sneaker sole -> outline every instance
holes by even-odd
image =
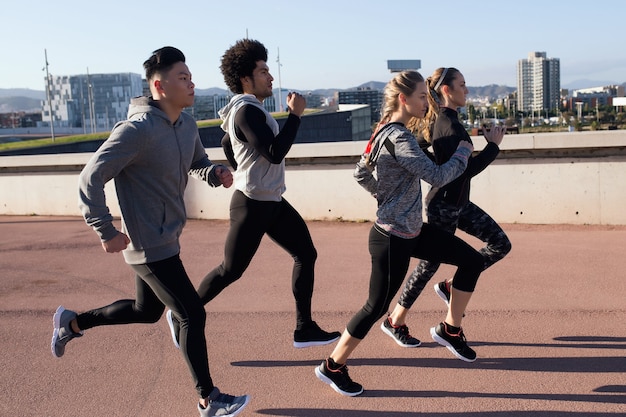
[[[394,335],[389,329],[385,327],[384,322],[380,326],[382,331],[390,337],[400,346],[406,348],[413,348],[421,346],[421,341],[417,344],[413,345],[403,343],[397,339]]]
[[[166,314],[166,318],[168,325],[170,329],[171,336],[174,344],[177,349],[180,349],[180,346],[178,342],[175,334],[173,321],[172,316],[172,310],[168,310]]]
[[[54,357],[59,358],[63,355],[57,355],[55,348],[56,342],[60,328],[60,319],[62,314],[65,309],[61,306],[59,306],[53,316],[53,327],[54,325],[53,335],[51,341],[51,352]]]
[[[443,293],[439,287],[439,284],[435,284],[434,287],[434,289],[437,295],[444,301],[447,306],[449,306],[449,301],[445,294],[446,293]]]
[[[340,336],[338,336],[334,338],[329,340],[323,341],[318,341],[298,342],[294,341],[293,346],[296,348],[304,348],[317,346],[321,346],[329,344],[339,340]]]
[[[474,362],[475,358],[473,359],[467,358],[457,352],[455,348],[447,341],[441,337],[436,333],[436,327],[434,327],[429,330],[434,341],[441,345],[445,347],[457,358],[466,362]]]
[[[329,385],[338,393],[345,396],[348,396],[352,397],[360,395],[363,391],[363,389],[362,389],[358,392],[349,392],[341,390],[331,379],[326,376],[320,371],[319,366],[315,368],[315,373],[318,378],[319,379],[323,382]]]

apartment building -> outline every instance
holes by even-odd
[[[546,52],[530,52],[527,59],[518,60],[517,69],[517,87],[518,91],[517,102],[518,111],[529,112],[541,112],[545,110],[559,109],[560,99],[560,60],[557,58],[548,58]]]

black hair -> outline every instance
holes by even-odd
[[[246,38],[238,41],[226,51],[222,57],[221,62],[220,69],[224,77],[225,84],[233,93],[238,94],[243,93],[243,87],[241,82],[241,78],[252,75],[258,61],[267,61],[268,52],[264,45],[258,41]]]
[[[152,54],[143,64],[146,76],[146,80],[151,80],[155,74],[162,74],[170,70],[174,64],[181,62],[185,62],[185,56],[179,49],[169,46],[168,46],[155,50]]]

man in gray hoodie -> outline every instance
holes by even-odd
[[[100,237],[103,249],[108,253],[122,252],[125,260],[135,272],[136,299],[126,299],[79,314],[59,306],[53,318],[54,328],[51,346],[53,355],[59,358],[64,355],[66,344],[74,338],[82,336],[85,330],[98,326],[137,323],[153,323],[159,320],[166,305],[181,323],[179,335],[181,351],[192,375],[199,398],[197,407],[201,416],[233,416],[239,413],[249,401],[248,395],[236,397],[221,393],[210,377],[204,328],[206,317],[203,305],[181,262],[179,237],[186,222],[186,211],[183,197],[190,172],[213,187],[232,185],[232,175],[226,166],[211,164],[200,141],[197,125],[191,116],[181,111],[194,103],[194,85],[182,51],[172,47],[164,47],[154,52],[143,64],[152,95],[131,100],[127,120],[117,123],[109,137],[87,163],[79,177],[79,205],[86,222]],[[113,178],[121,213],[121,231],[117,229],[105,200],[104,186]]]

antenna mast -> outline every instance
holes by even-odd
[[[279,107],[279,111],[282,112],[284,111],[282,99],[282,92],[281,77],[281,73],[280,69],[281,65],[280,60],[280,55],[279,48],[277,48],[277,59],[276,61],[278,65],[278,78],[279,84],[278,95]]]
[[[55,141],[54,124],[53,114],[51,102],[51,91],[50,78],[48,70],[47,50],[44,48],[45,58],[46,83],[46,88],[47,100],[49,108],[50,115],[51,137],[53,142]]]

